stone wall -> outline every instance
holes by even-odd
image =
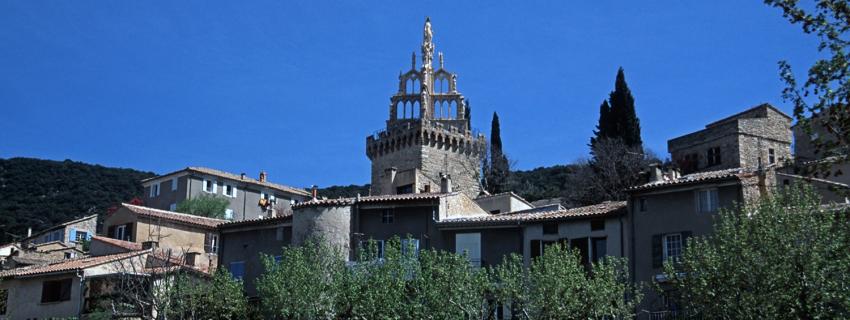
[[[295,209],[293,215],[293,226],[292,245],[300,245],[312,238],[320,238],[336,250],[341,254],[347,257],[350,251],[351,231],[351,205],[341,205],[337,206],[306,206]]]

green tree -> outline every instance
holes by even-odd
[[[843,319],[850,317],[850,291],[847,286],[850,281],[850,230],[850,221],[845,206],[843,211],[822,207],[817,195],[809,187],[793,187],[752,205],[720,212],[712,235],[689,240],[679,264],[666,263],[665,272],[671,283],[672,295],[677,298],[685,309],[707,319]]]
[[[621,139],[625,145],[632,150],[642,150],[642,144],[640,123],[635,110],[634,99],[625,79],[623,67],[618,69],[615,84],[615,89],[609,95],[608,100],[604,100],[600,107],[600,114],[598,123],[590,144],[592,152],[596,151],[597,143],[605,139]]]
[[[226,198],[210,195],[201,195],[196,197],[184,200],[177,205],[176,211],[178,212],[207,217],[221,219],[225,217],[225,212],[229,204],[229,200],[225,199]]]
[[[169,298],[166,319],[245,319],[249,312],[248,301],[244,294],[242,282],[234,279],[226,269],[219,269],[209,278],[201,278],[184,271],[169,276],[176,277],[172,280],[173,285],[168,287],[164,293]]]
[[[503,263],[493,269],[493,277],[497,283],[494,287],[494,296],[504,305],[510,305],[514,318],[527,319],[588,319],[627,318],[633,315],[634,306],[640,301],[640,296],[629,280],[625,259],[621,258],[609,257],[586,268],[581,263],[577,252],[557,244],[547,247],[542,256],[535,259],[527,270],[523,265],[522,258],[515,255],[507,257]]]
[[[508,190],[508,181],[510,173],[510,163],[502,148],[502,141],[500,135],[500,124],[498,115],[494,112],[491,124],[491,132],[490,149],[484,169],[485,175],[485,186],[487,191],[493,194],[504,192]]]
[[[795,116],[800,126],[812,137],[812,142],[821,158],[834,157],[833,161],[844,162],[848,161],[848,146],[850,146],[850,75],[850,56],[848,32],[850,28],[850,3],[846,0],[828,0],[806,1],[792,0],[764,0],[767,5],[781,9],[785,18],[793,24],[799,24],[805,33],[814,35],[819,38],[818,52],[826,53],[825,57],[817,60],[810,66],[804,83],[800,86],[788,61],[779,61],[780,75],[787,85],[783,92],[783,98],[793,103]],[[812,135],[814,127],[825,129],[825,133],[816,137]],[[830,166],[826,165],[821,168],[824,174],[828,174]]]

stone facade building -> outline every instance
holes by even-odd
[[[756,168],[779,164],[791,159],[791,124],[792,118],[769,104],[763,104],[734,115],[706,125],[705,129],[672,139],[668,141],[668,149],[673,160],[685,174],[702,171],[712,171],[733,168]]]
[[[411,70],[399,75],[399,91],[390,98],[389,118],[386,122],[386,128],[366,138],[366,154],[372,162],[371,195],[386,195],[412,193],[425,193],[438,190],[441,175],[449,176],[454,180],[456,190],[464,193],[473,198],[481,192],[480,179],[480,161],[486,146],[486,140],[483,134],[477,134],[470,128],[469,111],[465,97],[457,90],[457,75],[445,69],[443,55],[439,53],[439,68],[435,71],[432,65],[434,50],[430,21],[426,20],[421,50],[422,66],[416,69],[416,53],[412,55]]]
[[[291,213],[291,205],[307,199],[309,194],[306,190],[270,182],[266,172],[260,172],[258,179],[254,179],[244,174],[239,175],[213,169],[201,167],[188,167],[177,171],[143,180],[145,205],[152,208],[175,211],[178,204],[185,200],[195,198],[203,195],[221,197],[228,200],[229,204],[224,216],[226,220],[242,221]]]

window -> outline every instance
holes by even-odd
[[[591,231],[595,231],[604,230],[605,228],[605,220],[603,219],[594,219],[590,221],[590,225]]]
[[[169,206],[169,210],[172,211],[176,211],[177,205],[176,203],[171,203]]]
[[[589,238],[577,238],[575,239],[570,239],[570,244],[571,248],[575,249],[580,253],[581,264],[586,265],[589,263],[589,258],[590,258],[588,250],[589,244]]]
[[[542,227],[543,227],[543,234],[558,234],[558,224],[555,222],[550,222],[548,223],[544,223]]]
[[[64,254],[64,258],[67,259],[72,259],[76,257],[76,254],[73,252],[65,252]]]
[[[88,232],[84,231],[76,231],[75,234],[73,241],[76,242],[83,242],[87,240],[88,238]]]
[[[41,298],[41,303],[46,303],[55,302],[66,301],[70,300],[72,279],[68,277],[68,279],[45,281],[43,282]]]
[[[121,225],[116,227],[115,228],[115,233],[114,231],[115,239],[124,240],[126,236],[126,225]]]
[[[417,239],[402,239],[401,242],[401,251],[402,255],[407,255],[407,254],[410,250],[414,251],[412,252],[413,256],[418,256],[419,246],[419,240]]]
[[[243,279],[245,271],[245,268],[244,261],[234,261],[229,264],[229,270],[234,279],[241,280]]]
[[[234,186],[227,184],[225,184],[224,187],[224,195],[230,197],[236,197],[236,189]]]
[[[370,246],[374,243],[375,252],[377,259],[384,259],[384,240],[363,240],[365,241],[360,241],[359,246],[360,250],[365,253],[367,257],[371,254],[368,250],[372,249]]]
[[[769,148],[768,153],[769,164],[773,164],[776,162],[775,151],[773,148]]]
[[[594,262],[598,262],[607,255],[607,240],[604,236],[600,238],[592,238],[591,241],[593,260]]]
[[[384,209],[382,212],[382,217],[381,219],[383,224],[392,224],[394,221],[394,214],[392,210],[393,209]]]
[[[203,182],[203,188],[204,192],[211,193],[216,193],[217,191],[217,182],[214,180],[209,180],[205,179]]]
[[[698,167],[698,154],[693,153],[691,154],[687,154],[682,157],[678,162],[679,167],[681,168],[683,174],[691,173],[697,171]]]
[[[407,185],[401,186],[396,188],[396,194],[408,194],[413,193],[413,184],[409,184]]]
[[[219,245],[218,240],[218,235],[214,233],[208,233],[206,237],[205,238],[205,252],[214,254],[217,253],[218,245]]]
[[[155,183],[150,186],[150,195],[149,193],[150,198],[153,198],[159,195],[160,194],[159,189],[160,185],[159,183]]]
[[[720,147],[713,147],[707,150],[707,160],[708,166],[718,165],[721,164],[721,160]]]
[[[171,181],[171,191],[176,191],[177,189],[177,185],[178,181],[177,178],[173,178]]]
[[[494,210],[491,210],[490,213],[493,214],[499,214],[501,211],[498,209]]]
[[[647,199],[645,198],[640,198],[639,201],[639,211],[642,212],[646,212],[647,210]]]
[[[196,252],[189,252],[184,255],[184,263],[189,266],[195,266],[196,261],[197,257],[199,254]]]
[[[225,213],[224,218],[228,220],[232,220],[233,218],[233,210],[228,208],[229,209],[225,209]]]
[[[679,233],[672,234],[667,234],[663,236],[663,260],[666,261],[671,259],[675,262],[677,262],[681,255],[682,251],[682,235]]]
[[[718,193],[717,189],[706,189],[697,191],[698,199],[698,212],[705,213],[711,212],[715,212],[718,208],[719,204]]]

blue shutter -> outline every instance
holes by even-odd
[[[76,238],[76,236],[77,232],[75,228],[71,228],[69,233],[69,237],[68,242],[75,242]]]
[[[230,265],[230,270],[229,270],[235,280],[236,279],[241,280],[244,276],[244,262],[240,261],[236,262],[231,262]]]
[[[85,237],[87,241],[91,241],[92,235],[92,233],[90,232],[86,232],[86,237]]]

